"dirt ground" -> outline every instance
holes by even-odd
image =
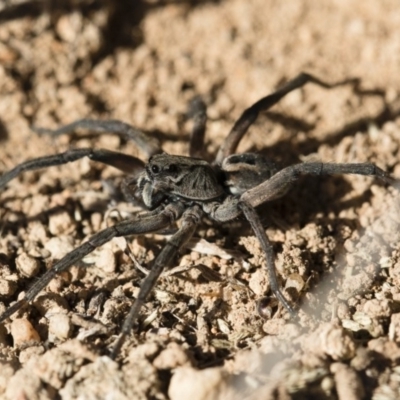
[[[158,284],[142,312],[139,330],[128,338],[115,362],[108,356],[145,275],[135,264],[149,269],[166,240],[164,234],[114,239],[53,280],[37,298],[0,326],[0,399],[348,399],[398,399],[400,395],[400,212],[397,190],[373,178],[356,176],[301,179],[284,199],[258,208],[276,253],[276,267],[286,297],[299,309],[295,319],[272,299],[262,319],[256,312],[257,300],[270,293],[263,251],[243,219],[224,225],[206,221]],[[290,94],[269,112],[260,116],[238,148],[240,152],[253,151],[264,153],[284,166],[303,161],[374,163],[400,180],[400,11],[397,0],[340,0],[316,1],[232,0],[228,1],[142,0],[133,2],[97,0],[41,1],[0,1],[0,173],[30,158],[57,153],[73,147],[95,147],[121,151],[146,159],[146,154],[121,136],[83,131],[55,138],[33,133],[31,126],[55,128],[81,118],[121,119],[160,141],[165,152],[187,155],[190,122],[185,120],[189,100],[199,94],[209,106],[205,158],[210,161],[243,109],[305,70],[331,83],[358,78],[359,84],[345,84],[329,90],[311,84]],[[13,303],[59,259],[96,232],[138,211],[137,207],[121,199],[118,185],[123,174],[114,169],[83,159],[72,164],[21,174],[0,193],[0,313]]]

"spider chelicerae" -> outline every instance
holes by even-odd
[[[85,157],[115,167],[129,175],[122,184],[123,192],[132,200],[140,200],[147,211],[136,218],[122,221],[95,234],[88,240],[59,260],[38,280],[26,292],[24,298],[12,304],[0,317],[1,323],[36,297],[55,276],[75,264],[98,247],[118,236],[137,235],[164,230],[180,219],[180,225],[157,256],[149,273],[142,283],[139,293],[126,318],[111,352],[111,357],[115,358],[137,320],[142,307],[164,268],[171,264],[178,251],[189,241],[204,216],[219,222],[229,222],[242,215],[248,220],[265,253],[267,270],[271,291],[291,315],[295,315],[294,309],[281,291],[275,271],[273,249],[254,207],[283,196],[301,175],[355,174],[375,176],[387,183],[393,183],[393,179],[384,171],[371,163],[333,163],[311,162],[296,164],[279,170],[274,163],[261,155],[253,153],[234,154],[239,142],[256,119],[259,113],[267,110],[292,91],[310,82],[329,89],[350,81],[328,84],[308,74],[302,73],[275,92],[261,99],[243,112],[220,147],[214,161],[210,163],[198,157],[204,144],[206,120],[206,106],[200,98],[194,100],[191,107],[191,115],[194,121],[189,147],[189,157],[173,155],[162,153],[157,141],[123,122],[114,120],[108,121],[80,120],[54,131],[39,129],[41,133],[50,133],[55,136],[71,132],[78,128],[85,128],[99,132],[112,132],[125,135],[136,143],[149,157],[147,164],[135,157],[110,150],[86,148],[72,149],[63,153],[33,159],[20,164],[0,177],[0,189],[22,172],[68,163]]]

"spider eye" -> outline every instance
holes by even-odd
[[[151,168],[152,172],[155,174],[157,174],[159,171],[159,167],[157,165],[153,165]]]
[[[178,169],[176,165],[175,164],[171,164],[170,166],[169,164],[168,171],[174,173],[175,171],[176,173]]]

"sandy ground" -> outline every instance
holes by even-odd
[[[163,234],[113,240],[57,278],[29,305],[0,326],[0,398],[9,399],[318,399],[396,399],[400,397],[400,216],[397,192],[376,179],[355,176],[302,179],[284,199],[259,209],[276,254],[276,266],[285,294],[298,309],[298,317],[293,319],[272,301],[265,320],[256,315],[256,300],[269,293],[264,256],[255,237],[243,220],[224,225],[205,221],[198,233],[196,250],[185,249],[176,260],[171,272],[162,277],[142,313],[139,331],[131,335],[115,362],[107,357],[144,277],[132,260],[149,269],[166,240]],[[239,151],[259,151],[284,165],[310,160],[329,162],[373,162],[400,180],[400,34],[400,11],[397,0],[364,0],[294,1],[250,0],[208,1],[138,0],[128,7],[124,3],[100,0],[24,2],[0,1],[0,172],[4,172],[28,158],[57,153],[72,147],[108,148],[146,158],[134,144],[114,135],[85,132],[54,138],[33,134],[31,126],[54,128],[81,118],[122,119],[161,141],[164,150],[174,154],[186,154],[191,123],[184,122],[189,99],[201,94],[209,107],[205,156],[210,161],[235,121],[246,107],[305,70],[331,83],[358,77],[360,85],[345,85],[329,90],[311,84],[289,95],[268,114],[261,115],[239,147]],[[18,299],[58,259],[99,230],[129,216],[138,209],[117,198],[121,172],[84,159],[65,166],[21,174],[0,194],[0,312]]]

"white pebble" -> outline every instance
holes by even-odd
[[[30,256],[26,253],[25,252],[21,254],[15,259],[17,268],[21,273],[23,276],[28,277],[33,277],[37,275],[39,271],[40,267],[40,264],[38,260]]]
[[[65,340],[69,338],[72,330],[72,327],[70,319],[68,315],[60,313],[49,316],[49,341],[54,343],[55,339],[61,340]]]

